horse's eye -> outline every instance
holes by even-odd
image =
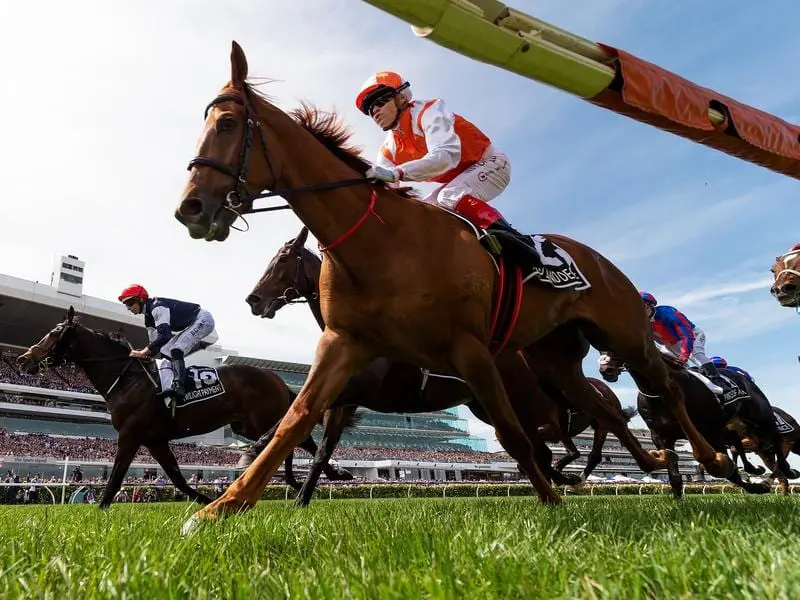
[[[220,119],[217,123],[217,130],[220,132],[228,132],[232,131],[236,128],[237,124],[236,120],[228,117]]]

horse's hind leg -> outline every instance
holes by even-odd
[[[323,418],[323,439],[319,447],[311,437],[299,445],[314,456],[312,468],[317,465],[317,459],[320,455],[327,454],[324,460],[318,466],[330,481],[345,481],[353,479],[353,475],[347,470],[330,464],[330,459],[347,423],[356,411],[356,405],[344,408],[329,409]],[[328,430],[327,422],[335,423],[335,428]],[[324,444],[329,444],[329,451],[321,449]],[[330,435],[336,436],[334,440]],[[306,479],[311,476],[310,472]],[[342,419],[341,424],[337,422]],[[317,473],[316,478],[321,474]],[[337,430],[341,426],[341,429]]]
[[[303,485],[295,501],[295,506],[304,507],[310,503],[321,472],[325,469],[334,451],[349,420],[356,411],[356,405],[327,410],[323,422],[323,437]]]
[[[146,446],[153,457],[163,469],[167,476],[179,490],[192,500],[204,505],[209,504],[212,499],[192,488],[188,483],[181,472],[177,461],[167,442],[162,443],[150,444]]]
[[[545,504],[559,504],[561,499],[537,465],[534,449],[508,398],[499,372],[487,347],[472,335],[463,334],[455,337],[451,359],[453,365],[467,383],[475,396],[487,412],[495,429],[498,440],[503,447],[519,464],[522,471],[526,473],[537,493],[541,502]]]

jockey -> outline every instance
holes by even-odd
[[[724,368],[737,373],[741,375],[754,384],[754,380],[750,374],[742,369],[728,364],[725,358],[719,356],[715,356],[710,359],[714,364],[718,368]]]
[[[641,298],[645,305],[656,341],[665,346],[683,365],[691,358],[699,364],[701,372],[716,385],[722,389],[724,398],[734,389],[720,376],[714,363],[705,355],[705,333],[698,328],[681,312],[672,306],[664,305],[659,306],[654,296],[647,292],[641,292]]]
[[[391,184],[399,182],[437,182],[443,184],[423,200],[456,212],[489,234],[495,234],[507,241],[523,262],[538,260],[531,240],[511,227],[499,212],[487,204],[508,187],[510,179],[510,165],[508,159],[477,126],[449,110],[441,99],[413,100],[409,84],[399,74],[392,72],[378,72],[363,84],[356,98],[356,107],[388,133],[373,165],[364,176]]]
[[[170,359],[173,372],[172,388],[169,392],[179,400],[184,394],[184,381],[186,373],[184,358],[199,348],[203,339],[213,332],[215,323],[212,315],[197,304],[161,297],[150,297],[146,289],[137,283],[125,287],[118,299],[134,314],[143,314],[150,342],[145,348],[130,351],[131,358],[147,358],[161,355]]]

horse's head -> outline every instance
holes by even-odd
[[[617,382],[620,374],[626,370],[623,361],[615,357],[610,352],[605,351],[601,352],[598,360],[599,366],[599,371],[604,380],[610,382]]]
[[[302,298],[313,299],[317,298],[318,279],[308,273],[318,273],[320,260],[304,247],[308,234],[308,229],[304,226],[297,237],[285,243],[271,260],[264,273],[246,299],[254,315],[272,319],[279,309],[287,304],[298,301]]]
[[[197,156],[189,162],[190,175],[175,216],[189,231],[190,237],[212,241],[224,241],[229,235],[231,226],[238,216],[252,207],[252,196],[274,185],[282,162],[277,151],[280,147],[275,132],[262,127],[253,105],[253,93],[247,83],[248,67],[245,53],[234,40],[231,53],[231,80],[207,106],[205,112],[205,124],[199,139]],[[259,101],[277,112],[281,112],[260,97]]]
[[[776,258],[774,263],[770,270],[774,277],[774,282],[770,290],[771,293],[782,306],[791,307],[800,307],[800,243],[798,243],[788,252]]]
[[[17,363],[21,371],[28,374],[34,374],[38,372],[41,364],[45,361],[53,365],[58,365],[67,360],[76,325],[74,318],[74,308],[70,306],[66,317],[54,327],[38,342],[32,346],[17,358]]]

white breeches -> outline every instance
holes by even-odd
[[[488,203],[502,193],[509,183],[511,174],[510,164],[506,155],[490,146],[486,151],[481,159],[455,177],[452,181],[438,188],[422,200],[432,204],[437,204],[452,211],[464,195],[470,195]]]
[[[186,357],[196,350],[204,339],[210,335],[214,330],[215,324],[213,316],[207,310],[201,309],[198,314],[194,322],[188,327],[176,335],[161,348],[160,354],[168,358],[173,349],[181,349]]]
[[[705,348],[706,338],[704,332],[697,327],[693,331],[695,338],[692,352],[689,359],[695,361],[700,365],[710,362],[710,360],[705,353]],[[678,357],[681,352],[681,347],[680,342],[672,345],[667,345],[666,347],[674,356]]]

